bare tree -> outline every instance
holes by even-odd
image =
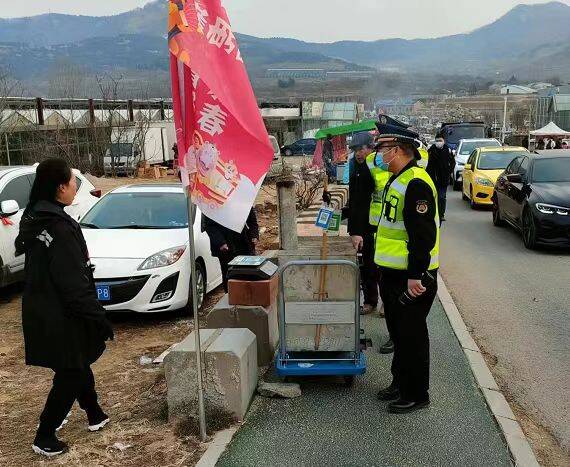
[[[14,130],[10,122],[10,117],[13,115],[11,110],[15,110],[14,105],[10,103],[10,97],[22,97],[23,90],[20,82],[13,78],[9,69],[4,68],[0,68],[0,161],[4,160],[9,165],[12,163],[9,152],[8,134]]]
[[[49,74],[49,96],[53,98],[74,98],[85,97],[85,89],[87,74],[85,70],[82,66],[66,60],[59,60],[52,68]]]

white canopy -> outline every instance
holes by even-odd
[[[530,134],[536,136],[570,136],[570,132],[564,130],[557,126],[553,121],[548,124],[540,129],[531,132]]]

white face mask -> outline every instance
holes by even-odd
[[[435,144],[436,148],[440,149],[443,148],[444,144],[444,142],[440,141],[439,141],[435,142]]]

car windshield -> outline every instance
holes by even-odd
[[[483,170],[499,170],[504,169],[511,163],[514,158],[518,156],[523,155],[523,153],[512,152],[502,151],[496,152],[482,152],[480,155],[477,168]]]
[[[180,229],[188,226],[187,205],[185,195],[181,193],[111,193],[100,200],[85,216],[81,221],[81,226],[85,228],[104,229]]]
[[[500,142],[493,140],[482,140],[480,141],[469,142],[465,142],[461,145],[460,154],[463,155],[468,155],[472,153],[474,149],[485,147],[500,147]]]
[[[535,160],[533,174],[533,178],[534,182],[570,182],[570,157],[565,157],[563,158]]]

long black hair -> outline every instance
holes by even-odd
[[[43,161],[37,167],[35,180],[31,190],[29,202],[27,208],[30,209],[39,201],[43,200],[53,202],[56,200],[57,191],[59,186],[68,184],[72,176],[72,170],[64,159],[51,158]]]

